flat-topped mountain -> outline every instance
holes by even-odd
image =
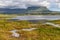
[[[41,6],[31,6],[33,7],[29,7],[26,9],[16,9],[4,8],[0,8],[0,13],[5,13],[10,14],[8,13],[12,14],[10,13],[14,14],[12,13],[16,14],[25,13],[43,13],[52,12],[45,7]]]

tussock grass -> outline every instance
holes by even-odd
[[[44,25],[40,23],[33,24],[33,23],[26,21],[7,21],[7,19],[3,20],[4,19],[0,20],[0,40],[60,40],[60,28],[52,27],[54,26],[46,25],[44,23]],[[17,37],[12,37],[11,34],[13,34],[8,31],[12,30],[16,30],[15,29],[20,31],[16,32],[20,34],[20,37],[16,38]],[[20,30],[26,28],[38,28],[36,30],[30,31],[21,31],[23,30]],[[56,22],[60,23],[60,19],[59,21],[49,21],[52,22]]]

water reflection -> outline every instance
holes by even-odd
[[[13,19],[24,20],[42,20],[40,19],[45,20],[43,19],[48,20],[59,20],[60,19],[60,15],[47,15],[49,16],[45,15],[46,16],[40,15],[30,15],[28,16],[18,16],[14,18],[11,19]]]

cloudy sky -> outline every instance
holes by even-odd
[[[24,8],[25,9],[31,6],[44,6],[51,10],[56,11],[60,11],[60,0],[0,0],[0,8],[12,8],[10,9],[18,8]]]

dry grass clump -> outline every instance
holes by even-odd
[[[27,21],[10,21],[4,20],[0,20],[0,40],[60,40],[60,28],[58,28],[48,25],[44,24],[44,25],[40,23],[38,23],[34,24]],[[14,30],[15,30],[15,29],[20,31],[16,32],[20,34],[21,35],[17,38],[12,36],[12,33],[8,31]],[[24,31],[20,29],[25,29],[26,28],[37,28],[37,29],[30,31]],[[57,20],[57,22],[58,22],[58,21]]]

